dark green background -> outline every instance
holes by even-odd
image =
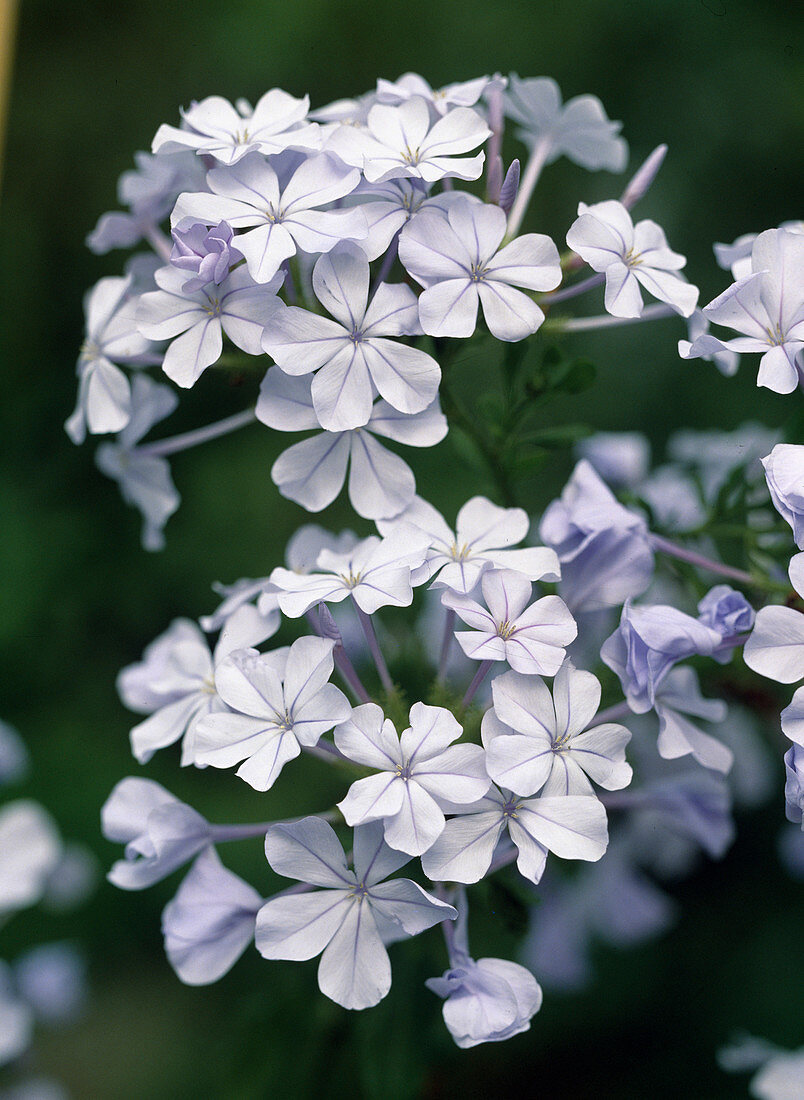
[[[83,292],[102,275],[119,273],[123,256],[93,257],[82,243],[100,213],[116,207],[115,182],[163,121],[176,123],[179,106],[212,93],[252,98],[277,85],[320,105],[415,68],[436,85],[496,70],[556,77],[564,94],[597,93],[631,144],[631,169],[661,140],[671,147],[659,180],[637,213],[661,222],[707,302],[727,284],[712,260],[711,243],[801,216],[802,20],[788,0],[587,0],[539,2],[465,0],[234,2],[142,0],[135,4],[30,0],[22,4],[0,218],[3,388],[0,429],[4,457],[0,496],[0,716],[17,725],[32,749],[35,773],[24,790],[48,804],[67,835],[87,841],[105,866],[117,853],[98,837],[98,808],[119,777],[140,771],[127,752],[128,717],[117,700],[113,679],[176,614],[195,616],[211,610],[210,581],[267,574],[305,513],[281,499],[269,480],[270,465],[283,444],[258,427],[176,459],[173,474],[184,499],[161,556],[139,549],[139,520],[93,466],[92,445],[76,450],[61,429],[73,406]],[[684,914],[677,929],[655,947],[601,954],[598,981],[583,997],[549,996],[530,1033],[500,1046],[458,1053],[443,1030],[435,997],[419,994],[420,981],[444,965],[435,935],[424,959],[402,945],[392,951],[396,988],[381,1008],[357,1017],[326,1003],[315,987],[314,965],[267,964],[252,954],[216,987],[197,991],[180,986],[161,955],[159,912],[177,881],[132,896],[102,884],[92,902],[64,925],[43,915],[19,916],[7,929],[3,955],[35,937],[75,936],[88,944],[95,1001],[85,1023],[68,1032],[41,1034],[39,1067],[55,1073],[81,1098],[462,1095],[667,1097],[744,1095],[743,1080],[727,1078],[715,1067],[714,1050],[739,1026],[791,1047],[801,1042],[800,978],[792,968],[801,929],[795,891],[775,866],[774,837],[782,817],[778,799],[764,814],[742,823],[741,839],[723,864],[710,864],[676,892]],[[572,345],[599,363],[597,387],[576,403],[556,404],[547,421],[584,419],[602,428],[641,428],[659,446],[676,426],[733,428],[750,415],[780,425],[799,400],[755,389],[755,362],[745,361],[736,380],[724,381],[709,364],[680,362],[674,353],[682,325],[667,321]],[[180,773],[168,751],[146,770],[216,820],[264,818],[264,800],[229,773]],[[547,171],[526,226],[562,238],[578,202],[618,195],[623,181],[560,163]],[[491,491],[446,441],[418,465],[420,491],[450,513],[473,491]],[[205,376],[176,419],[189,427],[247,402],[229,381]],[[566,477],[570,461],[563,458],[523,491],[529,505],[540,508]],[[258,852],[227,853],[226,858],[267,891]],[[290,784],[271,794],[270,813],[297,812],[302,794]],[[341,506],[323,518],[335,528],[350,518]]]

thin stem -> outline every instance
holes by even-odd
[[[467,690],[461,705],[464,710],[468,707],[475,695],[479,687],[493,664],[493,660],[483,660]]]
[[[583,280],[570,286],[561,289],[553,293],[547,294],[539,299],[539,305],[552,304],[578,296],[586,291],[602,284],[605,279],[605,273],[596,273]]]
[[[675,312],[671,307],[663,304],[658,303],[645,308],[640,316],[634,317],[616,317],[608,314],[562,320],[552,320],[545,323],[551,327],[558,329],[562,332],[574,332],[589,331],[631,324],[667,317],[673,316]]]
[[[255,410],[252,408],[197,429],[168,438],[150,443],[137,448],[139,455],[156,456],[165,456],[179,452],[232,432],[250,424],[256,420]]]
[[[490,474],[497,486],[503,505],[511,507],[515,506],[516,500],[507,472],[504,468],[493,445],[487,440],[475,419],[465,411],[446,383],[446,375],[443,373],[440,394],[442,406],[449,421],[462,429],[474,443],[488,467]]]
[[[210,827],[212,842],[217,843],[252,838],[265,835],[270,827],[280,822],[261,822],[261,823],[238,825],[214,825]]]
[[[353,601],[381,682],[384,689],[390,693],[395,689],[378,642],[371,618],[363,611],[352,596]]]
[[[488,118],[489,126],[492,132],[487,146],[487,201],[494,204],[498,203],[502,178],[500,158],[504,128],[503,94],[501,85],[495,84],[488,96]]]
[[[371,697],[365,688],[343,647],[339,631],[335,626],[336,636],[328,635],[324,630],[319,618],[311,609],[306,613],[305,617],[316,635],[334,641],[333,658],[339,672],[358,700],[363,703],[371,701]]]
[[[762,586],[757,584],[758,579],[747,572],[710,559],[696,552],[680,546],[669,540],[651,533],[650,540],[654,549],[713,573],[724,576],[750,586]]]
[[[509,239],[515,235],[522,221],[551,147],[551,141],[545,137],[534,146],[521,181],[518,193],[509,215],[506,235]]]
[[[321,739],[315,746],[301,745],[301,749],[305,754],[324,761],[329,764],[346,770],[357,776],[365,776],[365,771],[362,766],[349,759],[334,744]]]
[[[344,679],[361,703],[372,702],[371,697],[359,677],[343,647],[336,645],[333,654],[336,666]]]
[[[302,750],[310,755],[326,761],[330,763],[341,763],[347,760],[334,744],[321,740],[315,745],[302,745]]]
[[[454,608],[448,608],[445,619],[443,636],[440,654],[439,668],[437,678],[439,683],[443,683],[446,677],[446,669],[453,636],[456,615]]]
[[[379,287],[388,277],[398,254],[398,244],[401,228],[394,236],[389,245],[382,263],[373,284],[370,297],[373,298]]]
[[[275,821],[247,824],[225,825],[210,825],[212,843],[217,843],[247,839],[264,836],[272,826],[283,824],[291,824],[304,819],[299,817]],[[339,812],[334,809],[314,815],[321,819],[331,823],[339,819]]]
[[[170,262],[172,251],[172,241],[155,225],[146,230],[144,234],[145,238],[159,256],[167,262]]]
[[[662,164],[668,149],[667,145],[661,144],[653,151],[638,169],[627,185],[619,201],[628,209],[634,206],[645,194],[651,185]]]
[[[632,712],[627,702],[624,701],[599,712],[594,718],[595,724],[602,724],[616,721],[631,714]]]

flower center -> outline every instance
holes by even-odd
[[[512,623],[505,619],[502,623],[498,624],[497,633],[499,637],[506,641],[516,632],[516,627],[515,623]]]
[[[466,561],[471,555],[471,550],[469,545],[465,543],[459,548],[456,541],[454,540],[449,549],[449,556],[455,561]]]
[[[90,361],[96,359],[101,358],[103,354],[99,344],[92,340],[87,340],[81,345],[80,354],[81,358]]]
[[[407,145],[401,155],[404,163],[411,165],[417,165],[419,160],[419,147],[413,152]]]
[[[623,262],[630,268],[641,265],[643,263],[642,254],[638,252],[635,252],[633,248],[630,248],[623,258]]]
[[[361,573],[358,571],[355,575],[350,568],[348,574],[341,573],[339,575],[347,588],[354,588],[359,584],[361,579]]]
[[[217,317],[221,316],[221,301],[216,297],[211,297],[207,294],[208,304],[204,309],[207,314],[211,317]]]
[[[478,283],[484,281],[485,271],[485,267],[480,265],[472,264],[470,268],[470,272],[469,276],[471,282]]]
[[[553,752],[562,752],[570,749],[570,735],[569,731],[566,731],[553,741],[551,747]]]
[[[506,801],[502,808],[503,817],[507,819],[517,819],[518,816],[517,811],[519,807],[519,802],[511,798],[510,800]]]
[[[785,334],[781,331],[781,326],[777,323],[774,328],[766,327],[766,332],[770,346],[782,346],[785,342]]]
[[[401,779],[406,782],[411,779],[411,766],[409,761],[402,764],[396,764],[396,777]]]

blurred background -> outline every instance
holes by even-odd
[[[0,206],[3,396],[0,406],[0,716],[20,729],[34,760],[22,792],[45,803],[66,835],[90,845],[104,870],[119,851],[99,837],[98,812],[114,783],[127,774],[147,774],[217,821],[263,819],[266,800],[229,773],[179,772],[177,753],[161,752],[144,771],[128,755],[129,716],[114,692],[115,675],[179,614],[197,618],[216,605],[209,583],[268,574],[306,513],[281,498],[269,479],[271,463],[286,443],[258,426],[176,458],[172,468],[183,506],[168,524],[166,551],[150,555],[139,548],[139,518],[93,465],[93,444],[75,449],[61,427],[75,401],[75,363],[83,331],[82,294],[102,276],[121,272],[124,255],[92,256],[83,243],[101,213],[117,208],[116,181],[163,122],[177,124],[179,107],[213,93],[253,100],[277,85],[320,106],[415,69],[436,86],[494,71],[556,78],[565,96],[596,93],[629,142],[631,172],[659,141],[671,148],[658,180],[636,214],[660,221],[706,303],[731,280],[715,266],[710,244],[801,217],[801,151],[804,128],[803,14],[787,0],[654,0],[644,4],[591,0],[406,0],[296,0],[292,5],[253,0],[146,0],[124,5],[101,0],[24,0],[19,16]],[[666,938],[629,952],[599,948],[594,983],[579,995],[549,994],[529,1033],[500,1045],[459,1052],[442,1026],[439,1003],[420,983],[445,966],[437,936],[419,955],[393,949],[394,991],[378,1010],[350,1015],[317,994],[314,964],[267,964],[251,952],[216,987],[182,987],[163,957],[158,914],[177,888],[177,876],[141,894],[123,894],[102,881],[89,905],[67,919],[23,913],[4,930],[3,956],[38,938],[73,938],[88,951],[93,1000],[76,1027],[39,1034],[36,1067],[59,1078],[76,1098],[328,1096],[457,1096],[539,1091],[556,1097],[744,1096],[744,1079],[727,1078],[715,1065],[715,1051],[738,1027],[791,1047],[801,1043],[800,980],[791,961],[800,947],[800,898],[777,864],[774,840],[783,820],[780,765],[774,802],[745,819],[730,854],[675,888],[681,919]],[[749,417],[779,427],[799,400],[756,389],[753,359],[728,381],[709,363],[680,361],[674,349],[684,325],[671,319],[575,343],[598,367],[597,383],[584,397],[551,405],[550,417],[648,433],[658,460],[668,434],[679,427],[733,429]],[[618,196],[625,180],[559,162],[545,172],[525,227],[562,240],[578,202]],[[422,493],[451,516],[467,494],[465,460],[448,440],[412,461]],[[210,371],[168,426],[170,433],[244,406],[249,398]],[[523,489],[527,505],[538,511],[565,482],[572,461],[561,455]],[[264,865],[259,850],[225,852],[227,862],[259,886]],[[326,526],[369,532],[339,503],[320,518]],[[298,798],[280,783],[266,816],[298,812]],[[494,494],[494,486],[472,470],[474,491]]]

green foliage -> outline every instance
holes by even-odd
[[[441,391],[442,405],[450,423],[450,434],[455,450],[466,463],[475,469],[484,467],[495,483],[498,495],[504,504],[518,504],[517,482],[543,469],[554,452],[570,451],[575,443],[591,433],[592,429],[582,422],[548,426],[539,423],[547,406],[559,399],[580,394],[593,387],[597,370],[588,359],[567,357],[561,348],[553,344],[541,346],[538,335],[517,343],[501,344],[482,337],[473,342],[470,354],[449,359],[449,345],[436,341],[436,353],[441,352],[444,375]],[[472,404],[464,398],[470,387],[462,386],[458,397],[458,389],[463,371],[481,356],[485,364],[483,388]]]

